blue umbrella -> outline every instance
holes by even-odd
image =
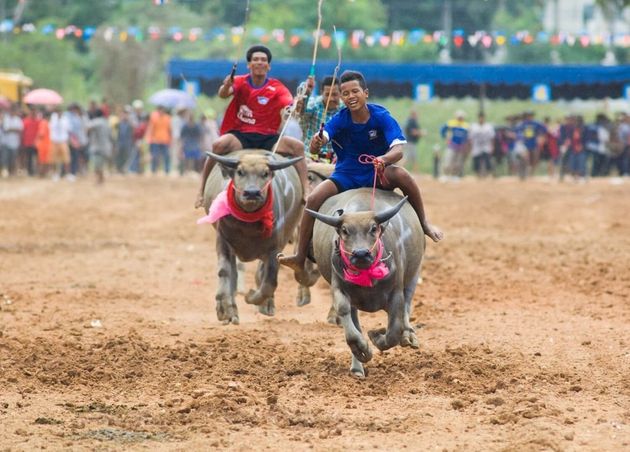
[[[155,93],[149,98],[149,102],[155,105],[165,107],[170,109],[177,108],[186,108],[190,109],[195,108],[196,104],[195,98],[186,92],[184,91],[173,89],[164,89]]]

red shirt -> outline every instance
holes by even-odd
[[[37,117],[27,116],[23,119],[22,142],[22,147],[35,147],[36,138],[40,121]]]
[[[277,135],[281,120],[280,113],[281,109],[291,104],[293,100],[291,93],[280,81],[269,77],[259,88],[252,85],[250,75],[235,77],[233,87],[234,95],[225,113],[220,132],[224,134],[232,130],[248,133],[256,133],[264,135]]]

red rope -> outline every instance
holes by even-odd
[[[371,204],[371,210],[374,211],[375,198],[375,194],[377,178],[380,182],[382,186],[388,184],[387,178],[384,176],[385,165],[384,161],[380,158],[372,155],[366,154],[361,154],[358,158],[359,163],[366,164],[370,164],[374,166],[374,174],[372,195]]]

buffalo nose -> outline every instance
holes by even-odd
[[[243,192],[243,196],[248,199],[255,199],[260,198],[262,194],[260,190],[261,189],[245,189]]]
[[[361,259],[365,259],[369,257],[370,255],[370,250],[366,248],[361,248],[363,249],[357,249],[353,250],[352,255],[354,258]]]

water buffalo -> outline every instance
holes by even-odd
[[[372,343],[380,350],[386,350],[397,345],[418,347],[418,340],[409,319],[412,300],[425,247],[425,238],[416,213],[403,197],[393,192],[377,190],[374,211],[371,210],[372,189],[362,188],[343,192],[330,198],[322,206],[318,212],[306,211],[319,220],[315,225],[312,240],[314,256],[320,273],[331,285],[334,306],[345,333],[346,340],[352,352],[351,374],[362,379],[365,375],[363,363],[367,363],[373,356],[368,343],[362,335],[358,317],[358,310],[369,312],[384,310],[388,313],[388,324],[386,329],[368,331],[368,335]]]
[[[277,284],[278,264],[275,255],[285,247],[297,225],[303,209],[303,189],[296,169],[292,166],[304,157],[287,158],[261,150],[242,150],[221,156],[208,152],[209,156],[219,162],[208,177],[204,195],[204,207],[210,210],[207,222],[213,222],[216,228],[216,250],[218,257],[218,270],[219,282],[216,295],[217,318],[225,323],[239,324],[239,318],[235,299],[237,280],[236,258],[243,262],[259,260],[256,276],[257,289],[251,289],[245,297],[247,303],[257,305],[261,313],[273,316],[275,312],[274,295]],[[219,207],[223,206],[223,215],[216,219]],[[229,204],[231,212],[226,214]],[[211,204],[218,198],[217,204]]]

